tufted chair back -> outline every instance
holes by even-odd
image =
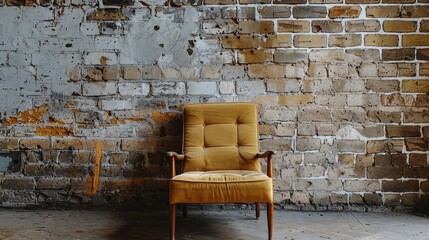
[[[259,148],[258,143],[258,131],[257,112],[255,104],[249,103],[206,103],[202,104],[191,104],[184,107],[184,118],[183,151],[186,157],[183,166],[183,172],[192,171],[233,170],[253,170],[260,171],[260,162],[256,157]]]

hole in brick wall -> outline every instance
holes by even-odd
[[[21,168],[21,152],[10,152],[8,153],[0,153],[0,172],[8,172],[6,171],[14,172],[18,172]]]

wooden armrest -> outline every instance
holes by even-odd
[[[179,154],[175,152],[169,151],[171,152],[167,152],[167,157],[169,158],[173,157],[178,160],[184,160],[185,157],[184,154]]]
[[[175,160],[184,160],[185,158],[184,154],[179,154],[175,152],[170,152],[172,151],[166,153],[167,156],[170,160],[170,175],[172,179],[176,174],[176,171]]]
[[[266,152],[261,152],[257,154],[257,157],[260,158],[267,158],[267,176],[271,178],[273,174],[272,159],[272,155],[273,155],[277,152],[273,151],[264,151]]]
[[[257,155],[258,158],[265,158],[269,156],[270,155],[275,155],[276,153],[276,151],[267,151],[263,152],[259,152]]]

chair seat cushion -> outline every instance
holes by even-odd
[[[273,188],[272,179],[262,172],[249,170],[223,170],[221,171],[190,171],[176,176],[170,180],[170,203],[232,203],[255,202],[266,202],[273,203],[273,198],[272,194]]]

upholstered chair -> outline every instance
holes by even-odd
[[[273,151],[259,152],[257,110],[255,105],[251,103],[205,103],[203,104],[189,104],[184,107],[183,134],[182,154],[168,151],[167,156],[171,162],[170,199],[171,239],[175,239],[176,205],[180,204],[221,203],[256,203],[256,218],[259,218],[261,203],[267,203],[268,238],[272,240],[273,232],[274,211],[273,198],[272,160]],[[267,158],[267,173],[262,173],[259,158]],[[182,173],[176,175],[175,161],[182,161]]]

